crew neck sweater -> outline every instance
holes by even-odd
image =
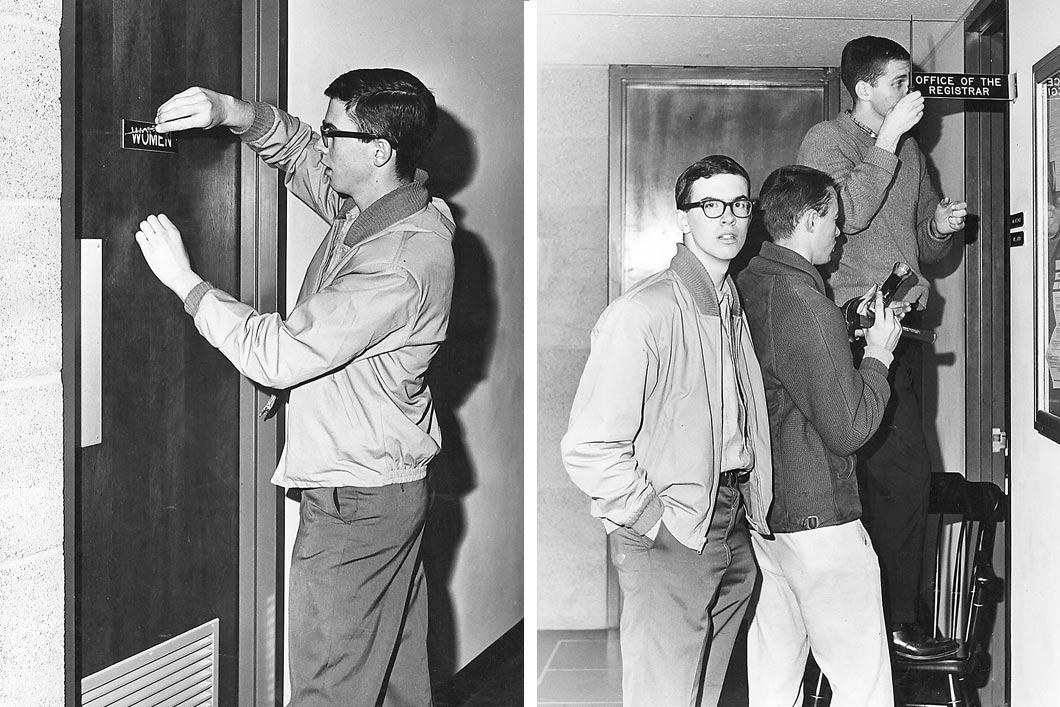
[[[841,229],[847,240],[837,247],[838,262],[829,278],[833,300],[840,305],[851,298],[863,295],[872,285],[882,283],[898,260],[904,262],[915,272],[914,283],[899,293],[899,299],[927,305],[929,284],[922,274],[921,265],[939,261],[953,245],[950,236],[936,236],[932,221],[940,197],[931,182],[925,158],[913,136],[903,135],[895,154],[876,146],[873,138],[855,124],[848,114],[843,113],[832,120],[818,123],[806,134],[798,153],[797,162],[827,172],[838,183],[841,212]]]

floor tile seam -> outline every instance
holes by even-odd
[[[550,669],[550,665],[556,654],[560,645],[563,641],[561,640],[556,643],[545,662],[545,665],[538,678],[537,682],[537,686],[540,687],[542,682]]]

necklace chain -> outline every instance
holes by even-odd
[[[855,118],[851,110],[847,109],[846,112],[849,117],[854,124],[873,139],[877,139],[878,134]]]

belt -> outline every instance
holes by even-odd
[[[749,478],[751,472],[748,470],[731,470],[720,473],[720,484],[723,486],[734,487],[741,483],[746,482]]]

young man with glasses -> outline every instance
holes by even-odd
[[[847,42],[841,57],[841,78],[852,98],[853,108],[810,129],[800,146],[797,162],[824,171],[836,180],[843,218],[842,229],[847,238],[836,268],[829,280],[835,302],[841,304],[885,280],[897,260],[908,264],[917,275],[913,286],[898,295],[910,311],[909,320],[916,327],[917,312],[927,305],[930,288],[920,270],[921,264],[937,263],[952,249],[953,235],[964,226],[967,204],[939,198],[913,131],[923,116],[924,100],[919,91],[909,92],[911,65],[907,50],[890,39],[866,36]],[[913,659],[935,658],[957,651],[956,642],[932,639],[917,620],[931,469],[920,402],[922,394],[922,343],[901,341],[891,371],[891,405],[876,436],[861,450],[858,472],[866,526],[880,560],[892,642],[897,653]]]
[[[200,279],[191,269],[177,228],[163,215],[148,217],[135,237],[155,275],[180,297],[199,331],[245,375],[260,384],[289,394],[285,449],[272,482],[300,492],[300,520],[291,562],[289,593],[289,659],[293,707],[324,705],[428,705],[432,703],[426,651],[426,590],[419,554],[427,507],[426,465],[440,450],[438,424],[424,374],[446,333],[453,286],[453,222],[449,208],[415,180],[416,162],[434,132],[438,116],[434,97],[415,76],[396,69],[361,69],[341,75],[324,92],[330,99],[320,135],[293,116],[264,103],[250,103],[202,88],[191,88],[162,103],[155,116],[158,132],[227,126],[268,164],[286,172],[285,185],[331,226],[308,268],[296,306],[284,320],[278,313],[261,314]]]
[[[835,707],[891,707],[894,703],[878,561],[862,523],[854,454],[877,430],[889,398],[888,370],[901,330],[895,313],[884,307],[881,294],[875,293],[875,322],[865,333],[866,347],[860,365],[855,367],[842,311],[829,298],[817,267],[829,262],[839,231],[835,221],[840,213],[835,184],[828,174],[801,165],[776,169],[763,184],[758,205],[772,242],[766,242],[738,278],[768,397],[774,474],[774,503],[768,518],[772,536],[751,536],[762,577],[748,639],[749,706],[802,705],[802,684],[809,649],[829,680]]]
[[[591,497],[591,513],[603,521],[622,593],[621,638],[624,705],[717,705],[733,645],[757,576],[747,525],[765,534],[772,484],[767,412],[762,379],[740,303],[727,269],[745,243],[752,206],[747,172],[728,156],[710,155],[687,168],[676,182],[677,222],[684,236],[668,268],[632,287],[605,310],[593,330],[592,345],[561,446],[565,466],[574,483]]]

